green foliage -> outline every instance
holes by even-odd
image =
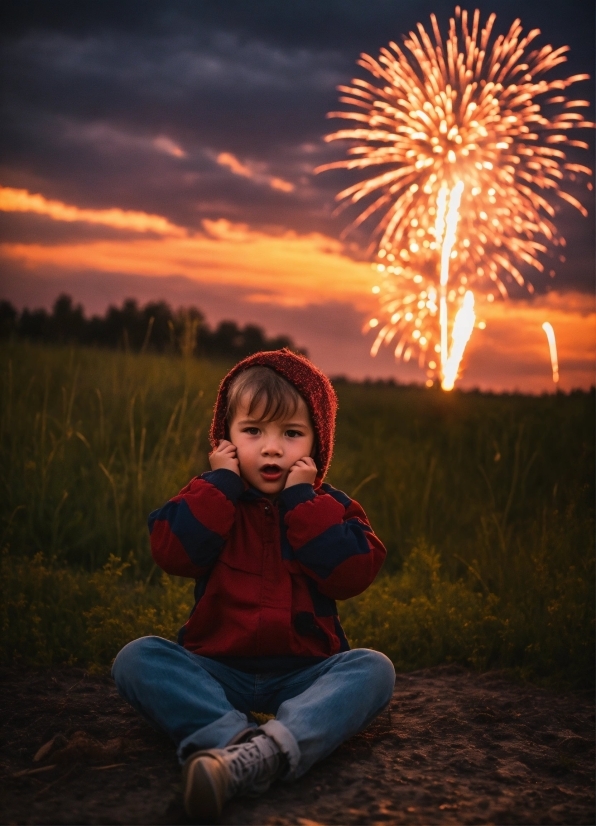
[[[410,670],[465,658],[465,664],[481,667],[487,665],[485,648],[492,642],[494,619],[489,610],[495,607],[496,598],[491,595],[486,599],[463,581],[450,582],[441,573],[439,556],[435,551],[422,545],[412,550],[399,575],[382,577],[362,595],[345,606],[342,613],[345,630],[354,645],[381,650],[392,659],[398,670]]]
[[[14,559],[5,550],[0,560],[0,622],[2,630],[2,661],[7,662],[21,662],[46,666],[61,663],[90,665],[92,670],[100,670],[110,665],[116,653],[128,642],[138,637],[153,634],[173,639],[176,631],[186,620],[192,601],[193,583],[161,573],[158,584],[127,580],[123,575],[130,566],[112,555],[101,569],[92,574],[52,565],[38,553],[31,559]]]
[[[482,586],[477,571],[470,571],[467,577],[451,581],[442,569],[439,554],[423,544],[413,549],[399,573],[380,577],[365,593],[342,606],[343,626],[353,645],[381,650],[392,659],[398,670],[406,671],[453,661],[482,671],[494,667],[509,669],[522,677],[561,687],[591,687],[594,681],[594,558],[577,565],[563,563],[558,553],[563,546],[555,541],[554,546],[546,546],[541,556],[528,560],[532,568],[532,579],[525,580],[517,595],[508,590],[498,595]]]
[[[376,647],[391,656],[400,670],[453,661],[477,668],[509,668],[528,678],[561,685],[585,686],[594,683],[594,393],[533,397],[433,392],[421,389],[337,383],[340,404],[336,451],[329,482],[359,499],[389,552],[384,572],[367,592],[339,607],[351,644]],[[0,346],[0,543],[2,555],[2,661],[25,658],[38,663],[75,662],[104,668],[126,641],[150,632],[173,638],[192,604],[192,584],[160,575],[151,564],[145,517],[207,466],[208,430],[217,387],[226,367],[188,358],[41,347],[14,343]]]

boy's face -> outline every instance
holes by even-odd
[[[307,406],[302,398],[295,413],[289,418],[272,421],[263,421],[260,417],[262,410],[258,409],[248,416],[248,399],[240,398],[235,416],[229,427],[230,440],[236,448],[241,477],[249,484],[268,496],[275,495],[284,489],[290,469],[295,462],[302,458],[311,456],[313,450],[315,438]]]

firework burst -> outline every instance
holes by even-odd
[[[359,64],[373,76],[374,82],[354,78],[351,86],[340,86],[341,102],[353,107],[350,111],[330,112],[328,116],[354,121],[355,125],[326,136],[325,141],[350,140],[349,158],[321,166],[317,171],[336,168],[368,171],[378,167],[374,174],[340,192],[336,198],[346,204],[365,205],[348,230],[376,215],[377,268],[381,283],[374,291],[380,295],[379,318],[371,319],[367,328],[379,327],[372,354],[383,344],[395,343],[395,358],[416,358],[431,378],[439,374],[446,390],[453,386],[467,340],[475,324],[473,288],[489,301],[506,296],[514,283],[532,293],[534,288],[520,270],[544,272],[544,254],[565,242],[556,232],[551,195],[556,195],[586,215],[584,206],[564,188],[565,182],[592,175],[589,167],[568,160],[568,147],[589,148],[584,141],[571,138],[570,130],[594,127],[577,111],[590,105],[586,100],[568,100],[565,90],[588,74],[546,81],[543,75],[566,61],[567,47],[529,50],[540,30],[524,34],[519,20],[514,21],[506,35],[493,36],[494,13],[481,29],[479,9],[471,15],[457,7],[444,42],[435,17],[431,15],[432,35],[421,24],[405,38],[403,48],[392,41],[376,59],[362,54]]]

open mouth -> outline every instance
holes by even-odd
[[[263,479],[266,481],[274,482],[280,479],[284,471],[277,465],[273,464],[267,464],[261,467],[259,471]]]

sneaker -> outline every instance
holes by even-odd
[[[235,795],[243,795],[257,796],[267,790],[271,784],[282,772],[286,765],[286,759],[273,739],[264,734],[258,734],[247,742],[218,749],[195,752],[186,761],[183,768],[183,790],[185,810],[190,817],[211,822],[218,820],[226,802]]]

